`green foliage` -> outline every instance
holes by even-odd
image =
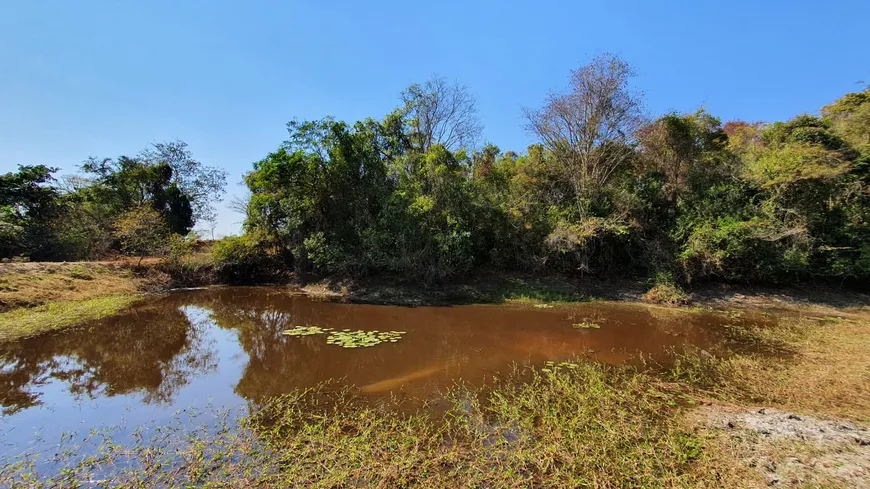
[[[185,236],[174,234],[170,234],[167,243],[167,250],[165,260],[169,265],[175,268],[182,267],[188,263],[195,249],[196,243],[199,241],[200,237],[196,232],[192,232]]]
[[[186,234],[194,225],[192,201],[190,196],[184,193],[173,178],[174,172],[172,167],[163,161],[154,163],[138,158],[132,158],[121,156],[117,161],[110,159],[98,160],[92,159],[83,165],[82,169],[97,176],[92,184],[83,191],[89,204],[110,215],[117,215],[128,209],[139,207],[147,204],[162,215],[166,225],[171,232],[178,234]]]
[[[114,224],[131,211],[146,206],[158,213],[162,228],[179,235],[186,235],[198,219],[213,215],[211,206],[222,194],[226,178],[225,172],[204,166],[194,159],[182,141],[168,143],[158,143],[134,157],[122,156],[116,159],[89,158],[81,167],[88,177],[67,177],[62,187],[57,186],[52,174],[56,169],[41,166],[20,166],[18,172],[0,176],[0,257],[9,257],[20,254],[36,260],[76,260],[96,258],[121,248]]]
[[[169,231],[160,213],[148,206],[144,205],[132,209],[122,214],[115,223],[115,235],[118,239],[124,251],[135,256],[139,256],[139,264],[142,258],[147,255],[156,255],[164,252],[168,246]]]
[[[474,100],[464,87],[437,77],[402,91],[400,105],[381,120],[368,118],[351,125],[331,118],[287,123],[288,139],[243,176],[251,196],[245,204],[245,236],[219,241],[213,254],[220,272],[228,280],[274,279],[289,271],[324,276],[387,274],[412,281],[443,281],[483,268],[598,275],[671,276],[667,284],[656,284],[656,294],[680,299],[671,284],[706,279],[778,282],[814,278],[862,281],[870,280],[870,90],[848,94],[822,109],[820,116],[804,115],[776,123],[723,122],[702,109],[688,114],[669,113],[649,122],[644,115],[640,98],[630,85],[634,73],[626,61],[604,54],[571,74],[569,90],[548,96],[539,110],[526,110],[531,131],[540,138],[523,153],[505,152],[491,144],[469,148],[481,133]],[[54,185],[50,167],[23,167],[0,178],[0,256],[39,259],[91,258],[122,247],[139,254],[145,243],[133,244],[132,234],[114,225],[141,220],[144,207],[154,211],[178,248],[197,219],[213,217],[212,205],[224,191],[226,173],[197,162],[182,141],[156,144],[133,157],[88,160],[82,167],[89,177],[68,179],[63,191]]]
[[[280,270],[280,265],[273,258],[265,243],[252,234],[247,234],[242,236],[228,236],[214,242],[211,251],[211,256],[216,272],[222,279],[232,283],[254,280],[268,280],[274,278]]]
[[[431,91],[445,84],[414,85],[404,95],[404,105],[379,122],[369,118],[352,126],[329,118],[311,122],[290,122],[288,141],[245,176],[251,195],[246,229],[271,247],[271,256],[296,270],[324,274],[392,273],[411,279],[444,280],[481,266],[533,270],[547,269],[587,274],[666,274],[677,279],[655,285],[656,301],[683,303],[677,281],[708,278],[771,281],[812,277],[867,278],[868,192],[860,182],[870,171],[870,155],[854,145],[866,96],[848,96],[824,110],[823,118],[807,115],[769,125],[721,121],[702,110],[684,115],[671,113],[642,126],[636,98],[626,84],[632,72],[619,58],[603,57],[573,74],[573,92],[590,96],[583,104],[567,95],[551,96],[543,110],[528,113],[542,144],[530,146],[526,154],[504,153],[492,144],[470,154],[454,144],[440,144],[433,125],[422,127],[438,103]],[[626,113],[613,119],[623,132],[613,132],[594,116],[587,131],[559,124],[552,116],[579,103],[592,113],[609,104],[621,104]],[[602,80],[613,80],[618,89],[596,89]]]
[[[60,212],[60,193],[51,185],[54,180],[51,174],[57,170],[39,164],[38,166],[20,166],[17,172],[0,175],[0,256],[7,257],[18,255],[26,255],[35,259],[45,259],[54,252],[54,231],[51,224]]]

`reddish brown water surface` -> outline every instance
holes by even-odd
[[[65,432],[81,433],[100,426],[137,426],[179,418],[181,410],[210,407],[244,408],[263,399],[336,378],[335,385],[352,385],[371,400],[393,395],[430,399],[460,380],[476,385],[516,364],[532,364],[584,357],[615,364],[637,360],[641,356],[667,362],[667,353],[686,344],[707,348],[719,341],[719,326],[725,319],[720,314],[690,313],[627,304],[595,303],[537,308],[530,305],[469,305],[446,307],[405,307],[325,302],[288,294],[284,289],[232,287],[176,292],[141,305],[125,313],[72,330],[0,345],[0,403],[2,410],[0,455],[55,442]],[[351,350],[327,343],[326,335],[288,336],[281,332],[300,324],[351,330],[405,331],[400,341]],[[571,325],[584,322],[598,324],[599,329],[577,329]]]

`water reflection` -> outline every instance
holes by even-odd
[[[677,313],[637,306],[609,304],[588,304],[567,308],[539,309],[523,306],[398,307],[321,302],[289,295],[279,288],[225,288],[175,293],[112,318],[93,323],[86,328],[0,345],[0,398],[6,427],[22,423],[20,415],[49,408],[61,415],[25,418],[60,433],[69,423],[91,424],[133,409],[148,414],[164,413],[210,397],[224,404],[245,404],[338,378],[338,385],[355,385],[366,396],[406,395],[417,398],[433,397],[460,379],[476,384],[516,363],[571,360],[579,355],[611,363],[631,361],[642,355],[663,360],[668,350],[687,343],[707,347],[717,341],[717,328],[708,326],[725,320],[718,315]],[[282,331],[297,325],[388,331],[407,331],[400,342],[349,350],[327,344],[323,335],[299,337],[282,335]],[[69,406],[87,399],[93,415],[87,416]],[[601,329],[574,329],[572,323],[594,321]]]
[[[216,368],[212,341],[207,337],[203,323],[192,323],[178,304],[171,301],[158,302],[94,324],[85,329],[33,338],[0,346],[0,402],[5,416],[43,403],[40,387],[52,382],[59,382],[66,386],[69,396],[78,401],[122,394],[141,393],[140,403],[149,404],[171,403],[175,393],[194,377]]]

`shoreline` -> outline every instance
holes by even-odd
[[[536,369],[529,384],[507,384],[492,397],[478,391],[480,405],[461,416],[496,416],[529,432],[529,437],[481,448],[476,433],[466,440],[463,424],[448,426],[450,434],[463,442],[448,456],[471,463],[495,449],[521,466],[562,460],[560,454],[542,455],[560,447],[569,452],[578,446],[563,445],[582,426],[606,426],[607,430],[590,432],[582,445],[621,451],[621,437],[635,437],[666,452],[672,465],[646,467],[655,483],[684,485],[725,484],[736,487],[821,485],[855,487],[870,474],[870,384],[865,375],[870,368],[870,298],[855,291],[817,287],[774,288],[713,285],[694,289],[692,305],[675,307],[644,303],[642,282],[573,281],[562,277],[537,277],[485,274],[449,285],[425,287],[382,281],[339,280],[266,285],[293,293],[341,301],[415,306],[478,303],[539,305],[605,302],[658,308],[680,314],[714,310],[735,312],[729,333],[734,341],[754,345],[748,350],[720,356],[694,350],[678,353],[679,368],[660,373],[590,364],[557,379]],[[304,392],[281,400],[267,412],[251,414],[291,422],[286,433],[247,440],[254,444],[269,440],[285,455],[300,459],[305,469],[294,482],[329,479],[315,468],[319,463],[337,463],[328,452],[293,452],[300,445],[334,446],[356,451],[363,445],[387,451],[395,429],[407,433],[410,448],[422,440],[436,448],[400,452],[411,466],[443,454],[442,426],[420,417],[388,419],[382,413],[348,405],[347,411],[301,411]],[[32,318],[59,316],[59,311],[77,312],[73,319],[84,322],[92,309],[109,316],[139,301],[168,292],[176,282],[152,265],[135,270],[103,264],[32,264],[15,269],[31,282],[16,282],[1,265],[6,287],[1,293],[9,301],[11,291],[40,304],[0,312],[0,319],[22,314]],[[622,462],[578,454],[579,470],[602,470],[598,477],[643,466],[650,455],[629,450],[618,454]],[[359,451],[359,468],[341,468],[368,481],[393,481],[380,463]],[[765,309],[780,317],[776,323],[766,327],[742,319],[741,309]],[[368,437],[360,446],[342,430],[361,421]],[[633,425],[655,424],[655,432],[640,433],[614,421],[621,416],[633,419]],[[120,278],[137,292],[119,295],[105,289]],[[437,466],[428,474],[454,483],[454,472]],[[501,474],[485,463],[478,474],[484,481]],[[256,451],[240,459],[242,466],[262,463]],[[117,308],[91,308],[87,304],[114,301],[123,296]],[[214,439],[219,446],[243,434],[230,432],[229,439]],[[57,320],[42,332],[64,328]],[[549,419],[554,401],[559,415]],[[616,430],[619,436],[609,440],[608,430]],[[58,290],[57,283],[68,283],[67,289]],[[9,284],[17,284],[18,291],[7,290]],[[583,406],[601,406],[590,412]],[[46,321],[34,320],[44,328]]]
[[[578,279],[559,275],[540,275],[484,272],[449,283],[420,285],[406,283],[386,277],[362,279],[334,278],[305,282],[294,276],[278,282],[233,284],[220,281],[206,265],[192,275],[172,275],[158,260],[135,267],[130,261],[109,262],[41,262],[0,264],[0,342],[56,331],[121,312],[153,295],[175,290],[219,286],[273,286],[310,297],[359,303],[404,306],[444,306],[468,304],[557,304],[608,301],[656,306],[677,310],[750,308],[827,311],[844,313],[870,311],[870,295],[843,288],[804,284],[788,287],[772,287],[715,283],[692,287],[689,303],[680,305],[658,304],[645,300],[645,282],[639,279],[602,280],[593,278]]]

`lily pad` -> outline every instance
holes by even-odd
[[[332,328],[324,328],[316,326],[297,326],[293,328],[283,331],[282,334],[290,336],[307,336],[319,334],[323,334],[327,332],[332,331]]]
[[[360,330],[352,331],[347,329],[342,331],[335,331],[329,334],[327,338],[327,344],[334,344],[346,348],[372,347],[385,342],[397,343],[405,332],[391,331],[380,331],[376,330],[370,331]]]

